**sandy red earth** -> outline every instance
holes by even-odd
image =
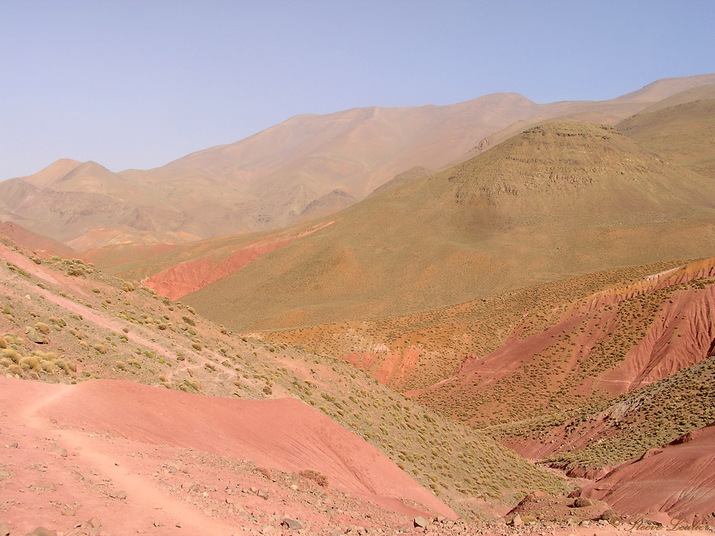
[[[295,399],[244,401],[195,395],[126,382],[96,380],[75,385],[46,384],[0,377],[0,521],[6,521],[18,534],[24,534],[39,526],[67,532],[91,519],[99,520],[105,534],[247,534],[279,530],[284,517],[296,520],[310,533],[321,534],[356,525],[387,530],[408,524],[415,516],[456,518],[453,511],[413,480],[376,449],[310,407]]]
[[[398,469],[378,451],[298,400],[242,401],[206,397],[124,382],[89,382],[74,386],[45,384],[0,377],[0,523],[8,522],[14,534],[25,534],[41,524],[65,534],[228,534],[281,533],[283,518],[298,519],[307,534],[337,534],[356,526],[392,533],[410,524],[415,515],[453,517],[452,511]],[[681,522],[680,528],[711,521],[693,515],[715,509],[713,473],[715,437],[712,428],[693,433],[689,442],[652,451],[640,461],[619,467],[583,492],[612,504],[621,512],[643,514],[665,523],[665,529]],[[606,534],[625,529],[604,526],[556,528],[431,524],[429,534],[503,534],[507,533]],[[46,282],[73,286],[72,278],[46,271],[26,257],[0,244],[3,258]],[[671,322],[690,323],[698,333],[709,334],[704,315],[690,314],[689,303],[675,296]],[[658,527],[636,525],[636,529],[653,535]],[[685,346],[678,353],[686,358],[680,366],[687,366],[689,352]],[[34,290],[49,298],[61,299],[38,287]],[[102,322],[87,309],[87,321]],[[652,349],[662,335],[649,338]],[[713,302],[705,290],[699,292],[708,301]],[[686,277],[674,271],[666,277]]]
[[[386,385],[395,385],[413,373],[420,358],[420,347],[411,347],[404,349],[387,350],[386,345],[382,346],[386,349],[377,348],[381,351],[372,351],[354,352],[345,355],[341,358],[354,366],[370,373],[373,378]]]

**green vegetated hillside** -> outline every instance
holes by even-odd
[[[333,225],[257,259],[233,274],[184,298],[208,317],[237,329],[283,328],[346,320],[366,319],[431,309],[588,272],[673,259],[707,257],[714,243],[715,187],[712,180],[663,160],[610,127],[580,123],[552,123],[527,130],[483,154],[444,172],[383,192],[331,217]]]
[[[380,385],[346,363],[293,348],[239,336],[200,317],[189,305],[164,299],[145,287],[102,274],[90,265],[77,260],[28,256],[4,238],[1,242],[0,285],[4,292],[0,300],[0,372],[29,380],[74,383],[93,378],[123,379],[200,394],[255,399],[294,396],[315,407],[387,454],[396,463],[464,515],[489,516],[493,505],[512,504],[533,489],[559,493],[563,488],[562,480],[539,469],[480,433],[453,422]]]

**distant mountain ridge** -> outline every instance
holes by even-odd
[[[659,158],[611,127],[572,122],[546,124],[531,128],[473,159],[436,174],[391,188],[330,217],[334,224],[261,257],[230,275],[183,298],[207,316],[234,329],[279,329],[340,321],[366,319],[416,312],[492,295],[512,289],[595,271],[675,259],[711,256],[715,215],[715,184],[709,179]]]
[[[300,115],[243,140],[193,153],[159,168],[113,173],[97,163],[61,160],[34,175],[0,182],[0,219],[16,223],[33,232],[51,237],[79,251],[110,244],[135,243],[179,243],[222,235],[274,229],[299,221],[314,201],[324,199],[322,211],[337,210],[353,200],[359,200],[400,173],[416,167],[438,169],[465,158],[486,137],[502,132],[493,139],[494,144],[507,138],[507,127],[518,128],[549,118],[565,116],[613,124],[673,94],[715,82],[715,74],[658,81],[632,94],[601,102],[581,101],[537,104],[516,93],[493,94],[454,105],[401,108],[359,108],[326,115]],[[316,217],[315,204],[306,214]],[[345,192],[346,196],[329,195],[337,191]]]

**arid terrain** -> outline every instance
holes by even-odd
[[[497,94],[446,107],[354,109],[325,116],[299,116],[235,144],[200,151],[155,170],[112,173],[95,163],[63,160],[34,175],[0,184],[0,535],[249,534],[616,535],[706,534],[715,530],[715,97],[715,74],[659,81],[611,101],[534,104],[518,94]]]
[[[236,143],[201,150],[156,169],[112,172],[97,163],[62,159],[33,175],[0,182],[0,221],[12,221],[31,231],[54,238],[79,251],[107,245],[133,243],[159,243],[180,244],[203,238],[274,229],[342,209],[360,200],[397,175],[416,167],[437,170],[476,155],[528,126],[557,117],[613,125],[673,95],[715,84],[715,74],[660,80],[637,91],[609,100],[596,102],[580,101],[537,104],[516,93],[493,94],[450,106],[426,106],[402,108],[358,108],[325,115],[300,115]]]

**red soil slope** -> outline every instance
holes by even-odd
[[[528,336],[529,318],[514,331],[497,350],[487,355],[467,359],[454,376],[426,389],[409,393],[428,405],[445,404],[452,400],[467,402],[482,394],[479,406],[473,406],[465,416],[471,423],[499,408],[489,393],[520,401],[521,406],[510,409],[522,413],[510,415],[512,420],[527,417],[526,413],[539,404],[544,404],[541,412],[548,412],[549,397],[556,391],[562,391],[561,407],[576,407],[580,396],[602,395],[610,398],[661,380],[706,358],[715,340],[715,285],[712,280],[715,275],[715,259],[711,258],[684,266],[625,286],[598,293],[567,307],[556,322]],[[529,370],[537,385],[530,387],[521,377]],[[524,455],[535,454],[530,450],[516,449]],[[547,450],[559,448],[554,442]],[[540,450],[538,456],[551,454]]]
[[[21,226],[11,222],[0,222],[0,234],[7,236],[14,242],[27,248],[49,256],[54,254],[69,258],[75,256],[74,251],[69,247],[51,238],[31,232]]]
[[[78,519],[99,518],[106,533],[125,534],[153,527],[152,534],[245,534],[266,524],[277,526],[275,512],[312,524],[311,533],[327,533],[339,523],[340,514],[352,513],[341,522],[350,524],[373,517],[379,523],[404,523],[406,517],[431,512],[455,518],[453,511],[391,463],[381,452],[298,400],[243,401],[194,395],[121,381],[92,381],[72,386],[37,383],[0,377],[0,425],[4,447],[0,451],[0,502],[4,509],[2,516],[14,529],[30,531],[40,524],[58,529],[74,527]],[[296,474],[306,470],[317,471],[327,478],[327,487],[322,488]],[[257,474],[254,464],[267,468]],[[269,481],[261,473],[274,474]]]
[[[341,358],[354,366],[368,373],[379,382],[391,386],[398,385],[414,372],[420,358],[421,348],[413,346],[403,349],[390,350],[385,344],[374,346],[373,351],[353,352],[345,355]]]
[[[207,255],[180,263],[164,270],[152,276],[145,281],[145,285],[156,290],[158,294],[175,300],[200,289],[231,274],[250,262],[263,255],[324,228],[333,222],[324,223],[305,232],[289,236],[280,236],[272,235],[243,246],[239,249],[234,251],[227,247],[228,251],[214,250]]]
[[[602,375],[597,384],[607,386],[611,394],[620,394],[664,378],[677,371],[694,364],[706,357],[707,351],[715,336],[714,285],[704,289],[676,291],[660,309],[658,317],[644,338],[629,352],[618,366]],[[663,274],[659,274],[626,287],[611,289],[592,296],[583,303],[579,303],[565,313],[559,323],[542,332],[523,339],[518,331],[497,350],[485,358],[465,363],[460,372],[466,374],[478,371],[483,379],[489,380],[498,378],[519,367],[526,358],[548,345],[555,334],[568,332],[586,321],[589,314],[605,307],[614,306],[634,296],[697,279],[715,276],[715,259],[708,259]],[[604,334],[595,332],[584,336],[574,346],[583,353],[592,346],[594,340]],[[615,313],[601,316],[616,317]],[[602,322],[607,331],[609,324]]]
[[[666,512],[670,517],[684,521],[692,525],[706,525],[715,526],[715,422],[707,427],[687,434],[662,448],[650,450],[636,461],[622,464],[600,479],[582,489],[582,495],[608,502],[617,511],[628,514],[636,514]]]

